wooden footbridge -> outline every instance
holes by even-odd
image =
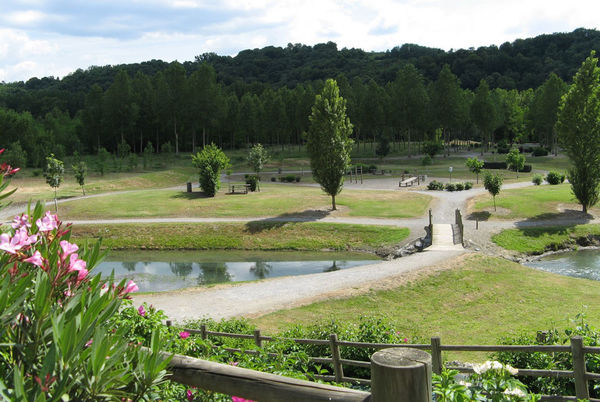
[[[431,246],[426,249],[431,251],[452,250],[459,250],[463,249],[463,228],[462,217],[460,210],[456,209],[455,214],[455,223],[453,224],[446,223],[442,224],[432,224],[432,213],[429,209],[429,228],[431,239]]]

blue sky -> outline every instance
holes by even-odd
[[[223,0],[219,1],[197,0],[0,0],[0,81],[9,82],[44,76],[63,76],[79,68],[85,69],[89,66],[138,62],[154,59],[187,61],[205,52],[234,56],[243,49],[301,43],[309,45],[330,41],[337,42],[338,48],[353,47],[378,51],[407,43],[414,43],[448,50],[503,43],[544,33],[567,32],[579,27],[599,29],[600,2],[596,0],[340,0]]]

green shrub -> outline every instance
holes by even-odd
[[[453,183],[447,183],[445,186],[445,190],[452,192],[456,190],[457,190],[456,185]]]
[[[553,185],[557,185],[565,181],[565,175],[559,173],[555,171],[551,171],[546,175],[546,180],[549,184]]]
[[[246,175],[245,183],[249,185],[249,189],[253,192],[256,191],[258,183],[258,177],[255,175]]]
[[[456,189],[456,191],[461,191],[465,189],[465,185],[462,183],[456,183],[455,187]]]
[[[291,183],[296,181],[296,176],[294,175],[287,175],[285,176],[280,176],[279,178],[281,182],[284,182]]]
[[[270,178],[271,182],[276,182],[277,178],[276,180],[276,177],[272,177]]]
[[[192,164],[199,169],[199,180],[200,186],[205,194],[210,197],[214,197],[220,186],[220,171],[227,168],[229,165],[229,159],[220,148],[213,144],[210,144],[205,147],[195,155],[192,155]]]
[[[433,180],[427,185],[427,189],[430,190],[444,190],[444,184],[441,182],[434,180]]]
[[[431,156],[427,155],[425,155],[422,160],[421,163],[423,166],[427,166],[432,165],[433,162]]]
[[[532,179],[532,183],[536,185],[541,185],[543,181],[543,176],[539,174],[535,174]]]
[[[296,176],[295,179],[296,182],[300,182],[301,181],[301,177],[300,176]]]
[[[464,184],[464,188],[465,190],[469,190],[473,187],[473,183],[471,182],[465,182]]]
[[[536,157],[539,156],[547,156],[548,154],[548,150],[543,147],[535,147],[532,152],[532,156]]]

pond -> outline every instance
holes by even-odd
[[[524,265],[559,274],[575,277],[596,280],[600,280],[600,250],[590,249],[561,253],[548,256],[536,261],[525,262]]]
[[[316,252],[251,252],[229,251],[113,251],[106,259],[95,268],[93,272],[108,276],[114,271],[116,282],[126,278],[134,280],[142,292],[166,291],[183,288],[221,283],[255,280],[285,276],[291,276],[334,271],[380,262],[375,255],[360,253]]]

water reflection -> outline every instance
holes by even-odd
[[[98,272],[107,277],[114,271],[116,282],[126,278],[133,279],[138,285],[141,291],[163,291],[181,288],[239,281],[248,281],[269,278],[331,272],[363,265],[381,262],[377,260],[332,260],[310,261],[271,261],[257,258],[253,261],[207,261],[192,262],[188,261],[181,262],[157,261],[104,261],[95,268],[95,272]],[[138,260],[146,260],[151,258],[141,258]],[[158,259],[153,253],[154,258]]]
[[[523,264],[546,271],[568,276],[596,280],[600,280],[600,250],[580,250],[580,251],[561,253],[549,256],[537,261],[531,261]]]
[[[199,266],[200,270],[199,275],[197,281],[198,285],[205,285],[219,283],[224,283],[232,281],[231,276],[227,269],[226,263],[217,263],[211,262],[209,263],[200,263]]]

